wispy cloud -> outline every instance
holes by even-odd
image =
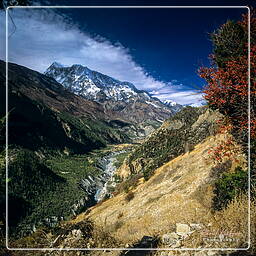
[[[138,88],[156,93],[151,93],[160,99],[171,98],[182,104],[189,101],[192,103],[198,100],[198,96],[191,96],[185,100],[181,91],[175,79],[169,83],[165,83],[156,79],[150,75],[139,65],[134,61],[128,49],[124,48],[121,44],[115,44],[99,36],[93,37],[81,30],[66,17],[57,13],[53,10],[41,9],[13,9],[11,14],[17,28],[9,39],[9,61],[23,65],[43,73],[54,60],[65,65],[80,64],[113,77],[122,81],[128,81],[133,83]],[[0,35],[1,45],[4,45],[5,31],[1,30]],[[5,59],[5,51],[0,50],[0,58]],[[4,20],[2,15],[0,25],[4,28]],[[8,30],[12,31],[13,27],[11,22]]]
[[[203,95],[200,91],[196,90],[186,89],[182,89],[182,86],[178,86],[178,88],[174,85],[167,85],[157,90],[150,91],[151,95],[158,98],[163,101],[167,99],[172,100],[180,104],[187,105],[196,104],[194,105],[199,105],[204,104]]]

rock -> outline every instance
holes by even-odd
[[[182,245],[180,240],[178,240],[170,246],[173,248],[178,248],[182,246],[180,245]]]
[[[163,244],[173,248],[176,248],[181,246],[181,241],[179,241],[183,238],[181,237],[176,233],[175,232],[169,233],[163,235],[161,239],[161,240]]]
[[[73,229],[75,230],[72,230],[71,234],[72,232],[72,236],[77,237],[81,237],[82,235],[82,231],[78,229]]]
[[[192,223],[189,225],[192,231],[198,230],[202,229],[202,225],[200,224]]]
[[[186,224],[176,223],[176,232],[179,233],[188,233],[192,230],[190,230],[190,226]]]
[[[176,233],[174,232],[172,233],[168,233],[163,235],[161,238],[162,243],[166,245],[170,245],[170,242],[171,244],[173,240],[179,240],[180,236]]]

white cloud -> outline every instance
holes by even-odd
[[[146,74],[142,67],[134,62],[128,50],[123,47],[119,44],[114,44],[102,38],[94,38],[87,34],[82,32],[75,26],[71,26],[69,22],[63,17],[55,13],[51,10],[35,9],[14,9],[11,14],[16,25],[16,30],[9,40],[9,60],[36,70],[43,73],[49,65],[54,61],[60,62],[65,65],[71,65],[75,63],[87,66],[91,69],[98,71],[123,81],[129,81],[133,83],[140,89],[154,88],[164,86],[164,83],[155,79],[151,76]],[[10,21],[9,32],[13,29]],[[2,31],[1,38],[4,38],[4,34]],[[1,52],[1,58],[3,58],[3,52]],[[5,24],[1,24],[3,28]]]
[[[182,90],[181,86],[176,87],[176,85],[168,86],[168,85],[158,90],[154,90],[150,92],[151,95],[156,97],[163,101],[164,100],[168,99],[176,102],[183,105],[189,105],[194,104],[198,106],[203,104],[204,102],[203,95],[201,92],[194,90]]]
[[[122,81],[128,81],[133,83],[137,88],[149,91],[154,91],[151,93],[160,99],[172,99],[180,103],[194,101],[190,103],[197,102],[199,97],[189,96],[189,92],[178,92],[183,85],[172,85],[177,82],[177,79],[167,83],[157,80],[151,76],[139,65],[134,61],[128,49],[125,48],[119,43],[114,44],[107,40],[99,36],[93,37],[83,32],[66,17],[58,14],[51,9],[13,9],[11,14],[16,25],[16,29],[9,39],[9,61],[31,68],[40,72],[44,72],[49,65],[54,61],[61,63],[68,66],[74,64],[82,64],[93,70],[98,71]],[[0,30],[0,44],[4,46],[5,38],[5,30]],[[0,20],[1,27],[5,26],[3,13]],[[5,59],[5,53],[3,49],[0,52],[0,58]],[[13,25],[10,21],[9,32],[14,29]]]

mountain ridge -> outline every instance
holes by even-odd
[[[72,92],[85,98],[86,99],[94,101],[102,105],[104,109],[112,111],[115,118],[124,120],[125,121],[141,125],[141,128],[150,127],[154,128],[158,126],[167,118],[175,114],[176,109],[166,105],[158,99],[151,97],[146,91],[138,90],[131,82],[122,82],[116,79],[96,71],[91,70],[87,67],[77,64],[67,67],[66,67],[61,64],[54,62],[45,72],[44,74],[53,78],[60,83],[66,88]]]
[[[89,80],[90,79],[94,79],[93,83],[96,80],[96,84],[103,87],[108,85],[109,84],[103,82],[109,82],[113,84],[111,85],[125,85],[132,89],[133,90],[138,93],[144,93],[150,97],[152,98],[148,92],[144,90],[137,89],[133,83],[126,81],[121,81],[112,77],[91,69],[86,66],[84,66],[80,64],[74,64],[70,66],[67,66],[57,62],[53,62],[46,70],[44,73],[48,76],[55,78],[55,80],[62,84],[63,82],[65,87],[66,85],[66,81],[61,81],[59,76],[56,77],[56,73],[60,75],[60,71],[66,70],[69,69],[76,69],[76,71],[80,72],[80,75],[88,75]],[[107,81],[102,81],[101,77],[102,78],[103,78]],[[153,98],[156,99],[161,102],[158,98]],[[95,78],[101,79],[98,81]],[[61,77],[64,78],[65,80],[65,77]],[[77,76],[76,79],[78,79]]]

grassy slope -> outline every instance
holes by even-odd
[[[208,225],[215,224],[210,231],[220,233],[223,227],[216,222],[215,218],[222,219],[222,223],[226,222],[228,226],[225,227],[225,231],[239,232],[244,236],[240,238],[239,243],[225,242],[223,246],[229,247],[231,245],[245,244],[247,228],[246,224],[246,210],[245,199],[242,203],[237,202],[237,207],[233,207],[234,202],[229,205],[226,211],[215,213],[211,211],[213,193],[214,181],[215,162],[209,158],[208,150],[213,147],[222,143],[227,139],[225,135],[217,135],[208,137],[204,142],[200,143],[191,151],[177,157],[155,170],[154,175],[147,181],[141,181],[136,188],[130,190],[128,194],[132,192],[133,196],[128,199],[127,193],[121,193],[110,199],[102,203],[91,208],[87,213],[79,215],[72,223],[78,223],[88,218],[112,234],[114,238],[118,239],[124,244],[129,243],[133,243],[141,239],[144,235],[157,236],[175,231],[175,223],[200,223],[206,232]],[[231,169],[225,171],[232,171],[238,165],[244,162],[242,154],[240,163],[233,162]],[[204,243],[199,246],[209,246]],[[228,216],[222,215],[228,212]],[[240,208],[243,203],[243,209]]]
[[[101,230],[106,234],[110,234],[119,246],[123,246],[127,243],[131,244],[136,242],[141,239],[143,235],[158,236],[175,231],[175,223],[198,223],[203,227],[203,231],[196,232],[182,242],[182,246],[193,247],[203,246],[218,247],[218,244],[205,244],[203,239],[202,232],[210,232],[219,234],[221,232],[231,232],[239,234],[239,241],[225,241],[223,246],[230,247],[242,247],[246,246],[247,199],[244,197],[237,197],[223,210],[215,213],[211,210],[214,183],[216,178],[216,163],[209,156],[209,149],[221,144],[227,139],[226,135],[218,134],[208,136],[185,153],[181,154],[157,168],[147,180],[140,179],[135,188],[130,187],[128,194],[124,193],[120,193],[114,197],[103,202],[93,207],[88,211],[78,216],[75,220],[65,223],[67,230],[75,225],[76,227],[83,226],[83,224],[88,218],[96,224],[96,230]],[[214,123],[217,117],[208,112],[203,111],[203,115],[195,121],[189,129],[198,129],[199,134],[205,134],[203,127],[207,127],[207,129],[212,126],[205,124],[205,120],[212,121],[209,123]],[[238,163],[234,161],[229,165],[223,164],[221,172],[233,172],[237,165],[244,165],[244,159],[242,154]],[[71,239],[68,243],[65,239],[60,244],[68,246],[80,244],[87,240],[83,237],[79,239],[71,235]],[[160,133],[162,128],[170,127],[179,127],[179,123],[174,123],[166,122],[161,129],[151,136],[148,140]],[[99,242],[97,237],[93,237],[89,244],[93,247],[95,242]],[[252,209],[255,217],[255,202]],[[166,245],[159,244],[160,247],[166,247]],[[105,243],[101,240],[100,244],[101,246]],[[161,140],[157,144],[161,147]],[[29,239],[25,239],[24,242],[29,242]],[[58,235],[53,235],[52,240]],[[120,156],[121,160],[124,156]]]
[[[150,177],[155,169],[163,164],[168,161],[192,148],[192,147],[205,138],[210,135],[210,130],[213,123],[205,121],[205,123],[201,124],[201,130],[191,130],[192,125],[196,122],[199,116],[207,111],[205,108],[197,108],[187,107],[165,122],[159,130],[158,130],[136,149],[133,154],[129,157],[128,162],[131,163],[141,158],[144,177],[146,178]]]
[[[124,163],[119,170],[119,175],[127,181],[119,185],[118,191],[128,190],[128,188],[132,186],[136,187],[139,179],[143,177],[147,180],[151,177],[156,169],[169,161],[180,155],[193,150],[194,146],[201,142],[209,136],[215,134],[216,122],[220,117],[220,115],[211,111],[205,107],[200,108],[186,107],[171,118],[167,119],[160,128],[153,133],[127,157]]]

